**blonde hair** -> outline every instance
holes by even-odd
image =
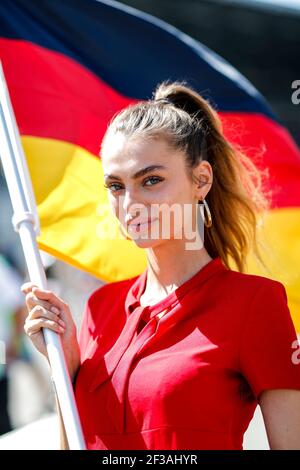
[[[175,148],[185,151],[187,174],[192,175],[192,169],[205,159],[210,163],[213,171],[213,180],[212,185],[205,199],[209,206],[214,224],[210,228],[205,227],[204,242],[204,247],[212,258],[220,256],[224,264],[229,268],[231,258],[240,272],[245,272],[246,258],[251,249],[258,260],[264,265],[257,245],[257,227],[259,215],[268,209],[270,204],[270,195],[263,190],[264,178],[267,174],[257,168],[253,160],[246,156],[237,146],[233,146],[223,135],[221,120],[209,102],[184,82],[173,82],[165,81],[157,86],[152,99],[130,105],[116,114],[110,122],[105,136],[102,142],[102,147],[109,134],[119,132],[129,137],[143,136],[152,138],[163,137]]]

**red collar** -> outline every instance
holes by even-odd
[[[189,279],[163,299],[155,304],[148,307],[151,317],[168,307],[173,303],[176,302],[192,289],[198,286],[212,275],[221,270],[225,270],[227,269],[223,263],[220,256],[212,260],[203,267]],[[140,306],[140,298],[146,287],[147,275],[147,269],[139,275],[131,286],[127,294],[125,301],[125,310],[128,317],[133,312],[136,307]]]

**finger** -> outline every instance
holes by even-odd
[[[57,333],[61,333],[65,332],[65,329],[56,322],[44,318],[40,318],[38,319],[31,320],[25,322],[24,329],[27,335],[30,336],[41,331],[42,328],[47,328]]]
[[[36,284],[35,284],[31,282],[28,282],[24,283],[21,287],[21,291],[26,294],[31,291],[33,287],[37,287]]]
[[[34,287],[32,291],[33,291],[33,293],[38,299],[47,301],[55,306],[60,309],[67,307],[67,304],[59,297],[51,291],[49,290],[44,290],[37,287]]]
[[[59,316],[52,312],[46,309],[39,305],[37,305],[31,310],[29,315],[27,316],[28,321],[35,319],[42,318],[48,319],[56,322],[60,324],[61,326],[66,327],[65,323]]]
[[[50,302],[38,299],[33,293],[34,292],[29,292],[26,296],[26,304],[29,310],[32,310],[35,306],[40,305],[40,306],[45,308],[45,309],[49,310],[58,315],[61,313],[59,308],[56,307],[50,303]]]

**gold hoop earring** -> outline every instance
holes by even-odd
[[[208,228],[212,226],[212,218],[210,210],[208,204],[204,198],[203,199],[198,201],[199,204],[203,203],[205,211],[204,218],[204,223],[207,228]]]

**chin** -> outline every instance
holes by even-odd
[[[149,248],[153,248],[162,244],[165,240],[156,239],[144,238],[137,238],[133,240],[132,240],[139,248],[143,248],[144,249]]]

